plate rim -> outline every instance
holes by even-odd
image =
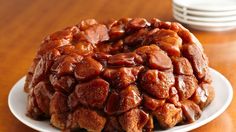
[[[209,117],[208,118],[208,119],[202,121],[197,123],[194,125],[192,125],[186,128],[184,128],[180,130],[176,130],[175,132],[189,131],[197,128],[206,124],[210,122],[222,114],[229,106],[232,101],[233,97],[233,88],[231,84],[227,78],[222,74],[216,70],[212,68],[209,68],[209,69],[214,71],[220,78],[224,80],[226,84],[229,88],[228,90],[229,90],[230,95],[228,97],[227,102],[223,105],[219,111],[218,111],[213,115]]]
[[[225,23],[227,22],[223,23],[216,23],[212,22],[214,23],[210,22],[212,23],[208,22],[199,22],[188,20],[183,20],[185,19],[180,17],[182,16],[174,15],[173,15],[176,20],[186,24],[191,25],[206,27],[212,27],[210,28],[221,27],[236,27],[236,20],[235,22]],[[226,25],[227,24],[229,25]]]
[[[217,76],[223,80],[227,86],[229,91],[229,96],[228,96],[226,101],[222,106],[220,110],[219,110],[213,115],[202,121],[196,123],[196,124],[185,127],[180,130],[169,130],[169,132],[173,131],[177,132],[184,131],[189,131],[197,128],[206,124],[210,122],[216,118],[224,112],[229,106],[232,101],[233,97],[233,90],[232,86],[229,81],[226,77],[216,70],[212,68],[208,68],[217,74]],[[16,82],[13,86],[9,92],[8,97],[8,106],[11,112],[15,117],[18,120],[29,127],[36,130],[40,131],[49,132],[49,130],[46,130],[40,127],[33,125],[32,125],[25,120],[23,120],[20,116],[16,114],[14,109],[12,108],[11,99],[14,90],[20,83],[26,79],[26,76],[24,76]],[[58,131],[60,131],[59,128]],[[157,132],[159,131],[154,131]],[[22,92],[24,92],[23,90]],[[51,127],[53,127],[52,125]],[[56,127],[55,129],[57,129]]]
[[[193,16],[197,16],[210,17],[215,17],[230,16],[228,17],[235,15],[236,15],[236,10],[231,11],[227,11],[221,12],[222,11],[217,12],[201,11],[199,11],[191,10],[185,7],[181,7],[173,3],[172,6],[173,9],[181,11],[185,13],[185,14],[189,14]]]
[[[14,109],[12,107],[11,103],[10,103],[12,99],[10,98],[12,95],[15,87],[16,89],[17,85],[19,85],[21,81],[25,81],[26,77],[26,75],[25,75],[22,77],[14,84],[9,92],[8,97],[8,106],[10,110],[10,111],[15,117],[15,118],[25,125],[37,131],[47,132],[51,132],[53,131],[46,130],[42,128],[35,125],[32,125],[32,123],[30,123],[27,121],[21,118],[20,115],[16,114]],[[24,92],[23,89],[22,92]],[[26,114],[25,112],[24,114]],[[56,127],[55,129],[57,129]],[[58,131],[59,132],[59,128]]]
[[[202,25],[190,24],[185,21],[182,21],[184,20],[178,17],[179,16],[174,16],[175,20],[176,20],[181,23],[185,24],[189,27],[193,29],[201,30],[206,31],[213,31],[213,32],[217,31],[215,32],[220,31],[225,31],[232,30],[236,28],[236,26],[216,26]]]
[[[195,16],[184,14],[184,12],[181,12],[177,10],[174,10],[173,13],[175,15],[177,15],[184,18],[191,20],[189,21],[203,22],[207,22],[205,23],[209,22],[216,23],[223,22],[227,22],[225,23],[230,22],[236,22],[236,15],[234,16],[229,16],[213,17],[207,17]]]
[[[199,7],[188,5],[190,4],[186,4],[182,3],[185,1],[181,0],[173,0],[173,3],[179,6],[185,7],[189,9],[203,11],[214,11],[212,12],[216,11],[220,11],[218,10],[223,11],[229,11],[236,10],[236,5],[232,5],[226,8],[217,8],[219,9],[215,8],[207,8],[209,9],[204,8],[197,6]],[[186,1],[191,2],[191,0],[190,1],[188,0]],[[222,0],[217,0],[220,1]],[[196,3],[196,0],[195,1]]]

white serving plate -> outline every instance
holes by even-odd
[[[210,69],[210,73],[212,76],[213,82],[212,84],[215,90],[215,97],[211,104],[204,110],[201,117],[196,122],[189,124],[184,125],[176,126],[170,129],[162,131],[163,132],[178,132],[189,131],[199,127],[205,124],[206,124],[214,119],[224,112],[229,105],[232,100],[233,94],[232,86],[226,78],[214,69]],[[25,115],[26,111],[27,99],[27,95],[23,90],[24,83],[25,81],[25,77],[23,77],[13,86],[9,94],[8,99],[8,104],[11,111],[16,118],[23,123],[28,126],[36,130],[44,132],[59,132],[59,130],[55,128],[50,125],[49,121],[37,121],[32,119]]]
[[[209,17],[218,17],[231,16],[235,16],[236,14],[236,10],[228,11],[221,11],[215,12],[203,11],[191,10],[185,7],[181,7],[174,4],[172,4],[173,8],[173,9],[179,11],[184,13],[182,14],[185,14],[193,16]]]
[[[193,10],[208,11],[225,11],[236,10],[236,1],[234,0],[173,0],[173,3],[180,6],[188,8]]]
[[[236,21],[236,15],[234,16],[230,16],[214,17],[207,17],[195,16],[183,14],[185,13],[177,10],[175,10],[173,11],[174,15],[176,15],[182,17],[187,20],[201,22],[227,22]]]
[[[192,28],[194,29],[206,31],[222,31],[231,30],[236,28],[236,22],[228,22],[220,23],[204,22],[199,22],[187,20],[182,17],[178,16],[179,15],[174,15],[174,18],[178,21],[182,23],[187,25],[187,26]]]

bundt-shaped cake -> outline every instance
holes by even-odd
[[[28,72],[24,88],[28,95],[27,115],[32,118],[38,120],[50,120],[51,125],[62,130],[76,130],[99,131],[109,132],[120,131],[136,132],[137,131],[151,131],[159,129],[165,129],[173,127],[178,124],[192,123],[200,118],[202,110],[214,99],[214,90],[211,84],[211,78],[209,74],[208,60],[199,41],[188,30],[178,23],[174,22],[163,22],[155,18],[148,21],[143,18],[124,18],[119,20],[111,20],[107,22],[100,23],[93,19],[84,20],[80,24],[63,29],[48,36],[44,39]]]

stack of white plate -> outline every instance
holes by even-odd
[[[208,31],[220,31],[232,29],[236,28],[236,0],[173,0],[173,14],[175,19],[180,22],[186,24],[191,27],[195,29],[203,30]]]

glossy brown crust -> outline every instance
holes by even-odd
[[[214,97],[214,90],[211,84],[211,78],[209,74],[208,62],[207,58],[199,41],[188,30],[178,23],[172,22],[163,22],[155,18],[149,21],[143,18],[125,18],[121,19],[100,23],[93,19],[84,20],[80,24],[63,29],[48,36],[44,39],[29,70],[25,84],[25,90],[28,94],[28,98],[27,115],[36,120],[49,119],[53,126],[62,130],[85,129],[88,131],[126,131],[130,132],[135,131],[153,131],[154,129],[161,129],[154,125],[157,124],[163,129],[170,128],[180,123],[190,123],[196,121],[201,115],[203,109],[210,104]]]

